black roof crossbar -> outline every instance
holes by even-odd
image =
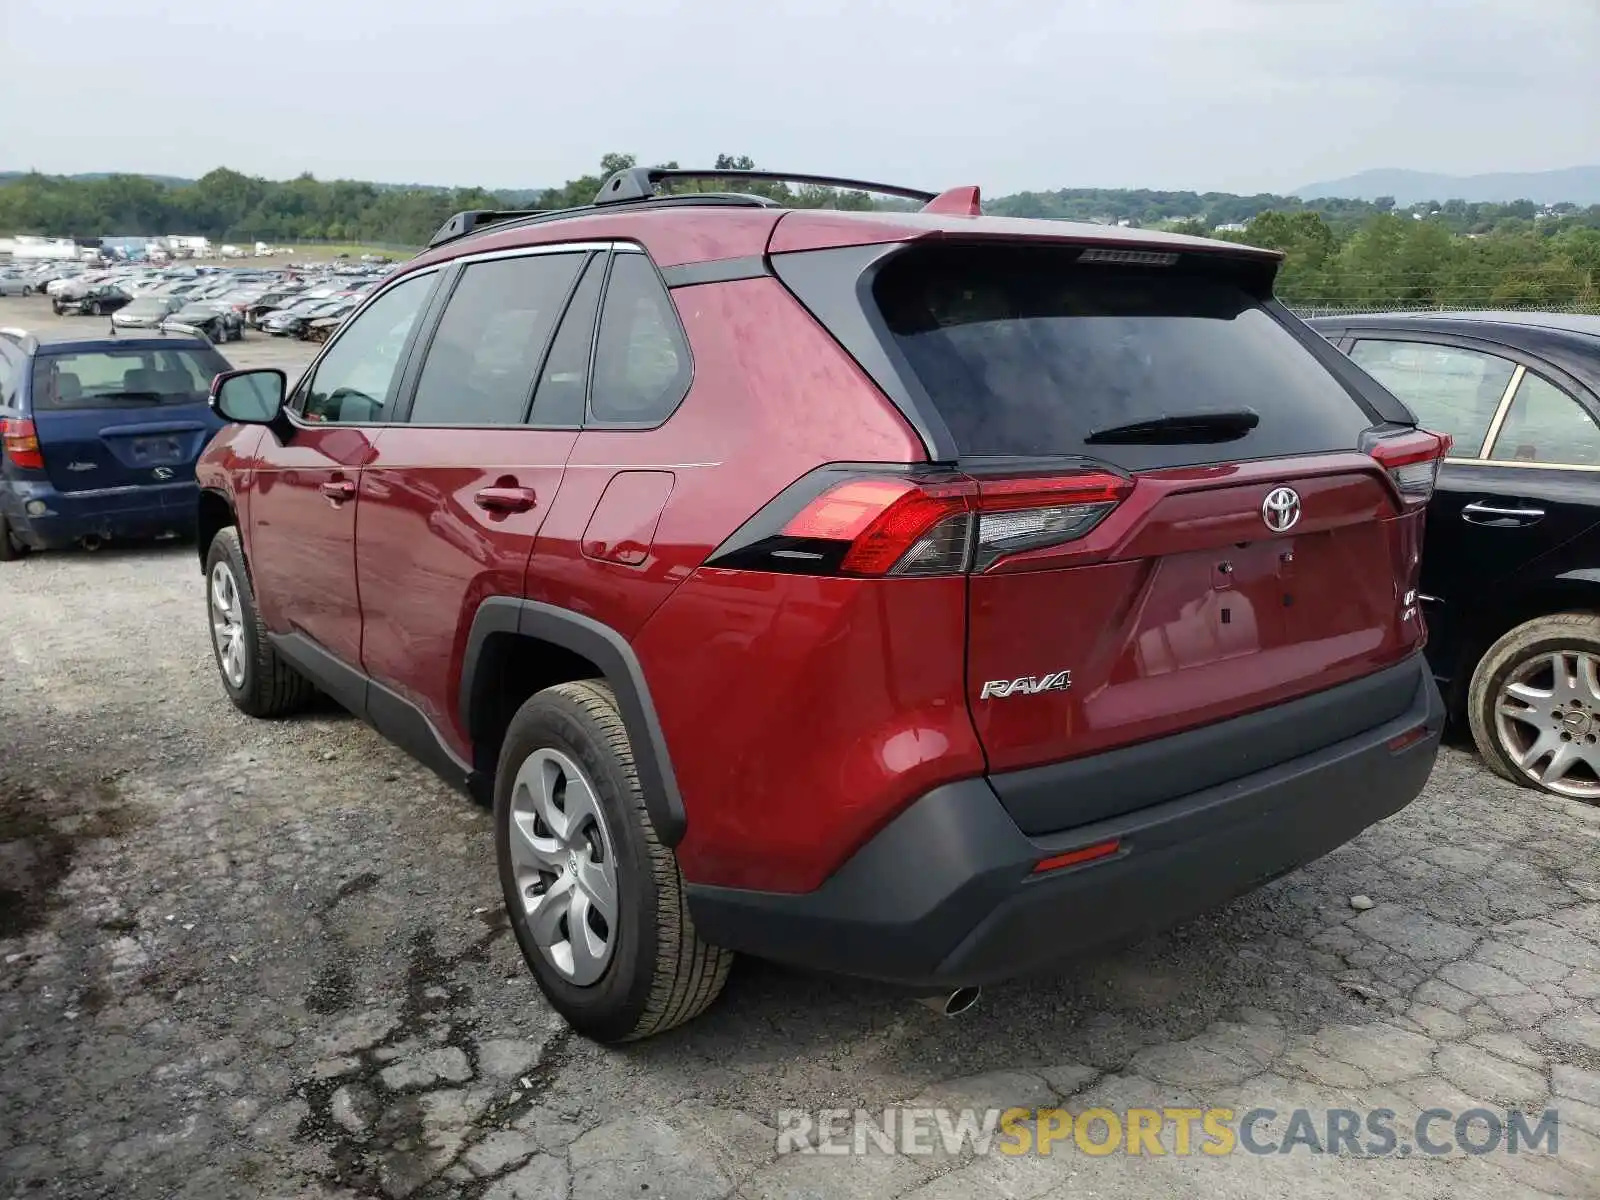
[[[713,179],[795,183],[877,193],[926,203],[934,199],[938,193],[894,185],[827,176],[754,170],[714,169],[703,170],[651,167],[634,167],[617,172],[604,182],[593,203],[597,206],[646,200],[655,196],[655,186],[661,182],[674,179]]]
[[[428,245],[429,249],[453,240],[494,227],[524,226],[593,213],[597,209],[593,204],[561,209],[499,211],[491,210],[470,210],[455,214],[433,236]],[[694,205],[740,207],[780,207],[779,203],[771,198],[735,193],[686,193],[677,195],[651,196],[636,203],[639,208],[681,207]]]

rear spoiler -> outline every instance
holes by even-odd
[[[0,335],[17,342],[26,354],[36,353],[39,347],[39,343],[36,336],[23,329],[15,327],[0,327]]]

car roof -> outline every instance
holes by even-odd
[[[178,335],[137,337],[120,336],[112,338],[43,342],[39,344],[35,353],[40,356],[137,350],[210,349],[212,344],[202,339]]]
[[[1311,322],[1312,326],[1322,327],[1335,325],[1353,328],[1361,326],[1407,324],[1425,325],[1434,322],[1467,322],[1488,325],[1517,325],[1564,331],[1600,338],[1600,315],[1527,311],[1439,311],[1316,317]]]
[[[855,181],[831,180],[832,185],[882,191],[928,202],[917,212],[801,209],[782,207],[769,198],[731,193],[654,194],[651,189],[662,180],[681,177],[814,181],[822,177],[757,172],[678,170],[633,168],[614,175],[604,183],[594,204],[562,211],[466,212],[455,215],[435,236],[430,248],[404,266],[394,278],[469,255],[561,242],[629,240],[643,244],[658,267],[667,268],[724,259],[747,258],[807,250],[942,238],[1027,240],[1212,254],[1274,266],[1283,256],[1275,250],[1151,230],[1088,223],[975,215],[977,188],[954,189],[941,195]]]

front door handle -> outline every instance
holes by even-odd
[[[1542,519],[1546,514],[1544,509],[1508,504],[1503,505],[1479,501],[1465,505],[1461,511],[1463,519],[1471,523],[1485,524],[1495,521],[1511,521],[1523,525],[1532,524]]]
[[[331,479],[320,484],[320,491],[333,503],[338,504],[354,498],[357,491],[357,486],[355,482],[347,479]]]
[[[474,497],[474,502],[481,508],[487,511],[499,513],[515,513],[526,512],[536,505],[536,494],[532,488],[516,486],[491,486],[479,490]]]

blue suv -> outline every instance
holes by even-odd
[[[198,504],[194,469],[199,453],[222,424],[206,403],[211,380],[230,365],[203,336],[175,335],[45,343],[21,330],[0,329],[0,561],[12,560],[29,549],[57,548],[79,543],[92,547],[105,540],[190,533]]]

